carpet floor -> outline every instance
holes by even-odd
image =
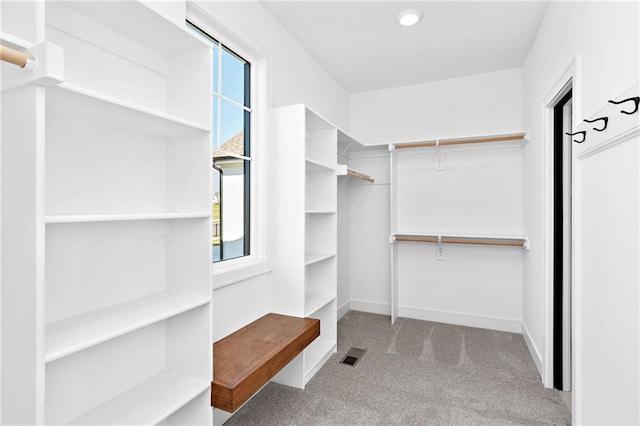
[[[351,311],[338,322],[338,353],[334,354],[303,390],[270,383],[232,417],[225,425],[558,425],[571,424],[571,414],[556,391],[544,388],[521,335],[410,319],[400,318],[392,326],[388,316]],[[366,349],[366,353],[354,367],[339,362],[351,347]]]

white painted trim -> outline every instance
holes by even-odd
[[[522,326],[522,334],[530,354],[532,358],[540,376],[542,377],[542,358],[540,352],[536,346],[526,326],[523,321]]]
[[[272,270],[269,265],[263,262],[260,262],[240,268],[213,274],[213,292],[224,287],[235,284],[272,272]]]
[[[575,157],[579,160],[583,160],[594,155],[609,149],[620,144],[625,142],[639,135],[640,133],[640,127],[637,123],[635,126],[622,133],[619,134],[591,148],[581,152],[580,154]]]
[[[516,319],[493,316],[489,316],[433,309],[426,309],[417,307],[399,306],[398,312],[398,316],[415,319],[464,326],[516,333],[520,334],[522,331],[522,323],[521,319]]]
[[[338,321],[344,317],[351,309],[351,301],[349,300],[346,302],[337,309],[337,321]]]
[[[460,312],[448,311],[407,306],[398,306],[398,316],[403,317],[436,322],[479,328],[516,333],[522,333],[522,320],[502,317],[462,313]],[[385,303],[357,300],[350,300],[351,310],[356,311],[386,315],[391,315],[391,309],[389,304]]]
[[[543,157],[541,166],[543,179],[543,204],[542,208],[543,226],[542,242],[543,252],[543,328],[541,368],[541,376],[544,387],[553,388],[553,243],[553,169],[552,165],[554,136],[553,131],[553,107],[567,92],[570,86],[572,90],[573,125],[575,129],[582,120],[580,107],[581,101],[581,57],[579,53],[549,91],[542,104],[544,118],[542,131],[543,139]],[[571,223],[575,223],[574,216]],[[575,253],[573,246],[571,253]],[[571,214],[575,216],[575,211]]]
[[[391,315],[390,305],[387,303],[374,302],[359,300],[354,300],[350,300],[351,310],[356,311],[371,313],[386,315]]]
[[[214,282],[218,274],[224,274],[232,269],[241,270],[266,261],[266,229],[265,225],[266,207],[267,155],[265,147],[270,130],[268,120],[269,112],[272,108],[271,61],[271,53],[255,40],[231,24],[232,20],[217,13],[213,16],[194,1],[186,1],[186,18],[217,40],[250,62],[252,67],[251,78],[252,97],[251,102],[251,180],[250,184],[251,210],[250,255],[211,264]],[[207,9],[214,7],[211,3],[207,3]]]

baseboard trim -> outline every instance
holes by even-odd
[[[469,314],[451,311],[438,310],[404,306],[400,306],[398,310],[398,316],[422,320],[486,329],[516,333],[520,334],[522,330],[522,323],[520,319],[513,319],[494,316],[490,316],[474,314]]]
[[[522,321],[519,319],[513,319],[494,316],[487,316],[481,315],[431,309],[420,308],[407,306],[400,306],[398,310],[398,316],[422,320],[486,329],[516,333],[522,333]],[[390,306],[384,303],[364,301],[362,300],[351,300],[350,303],[351,310],[387,315],[390,315]]]
[[[521,332],[522,334],[530,354],[539,373],[540,377],[542,377],[542,361],[540,353],[537,348],[533,341],[527,328],[524,322],[522,324],[522,328]]]
[[[337,320],[339,321],[345,314],[351,310],[351,302],[350,300],[341,305],[337,310]]]
[[[390,305],[385,303],[374,302],[359,300],[353,300],[353,298],[350,302],[350,306],[351,310],[372,313],[386,315],[390,315]]]

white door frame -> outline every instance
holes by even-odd
[[[553,167],[554,129],[553,123],[554,107],[559,100],[571,89],[573,90],[572,96],[573,114],[573,128],[577,128],[582,119],[581,112],[580,55],[577,55],[548,93],[543,102],[543,159],[542,164],[543,174],[543,337],[542,360],[542,377],[543,385],[548,388],[553,387],[553,267],[553,222],[554,171]],[[572,253],[574,248],[574,239],[572,235]],[[572,226],[575,213],[572,210]],[[572,316],[573,314],[573,300],[572,302]]]

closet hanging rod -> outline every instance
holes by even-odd
[[[521,140],[525,139],[525,134],[514,134],[516,135],[483,137],[477,138],[468,138],[444,140],[423,141],[419,142],[401,143],[394,146],[395,149],[402,149],[426,147],[450,145],[469,144],[475,143],[498,142],[516,140]]]
[[[394,241],[415,242],[441,243],[452,244],[463,244],[486,245],[508,246],[525,247],[527,246],[526,239],[516,238],[497,238],[475,237],[455,237],[441,236],[440,241],[437,235],[426,235],[422,236],[414,235],[394,235]]]
[[[35,67],[35,60],[31,54],[19,51],[6,46],[0,45],[0,60],[19,66],[21,68],[26,69],[30,71]]]
[[[374,183],[376,181],[371,177],[369,176],[355,171],[351,169],[347,169],[347,175],[353,177],[366,181],[370,183]]]

